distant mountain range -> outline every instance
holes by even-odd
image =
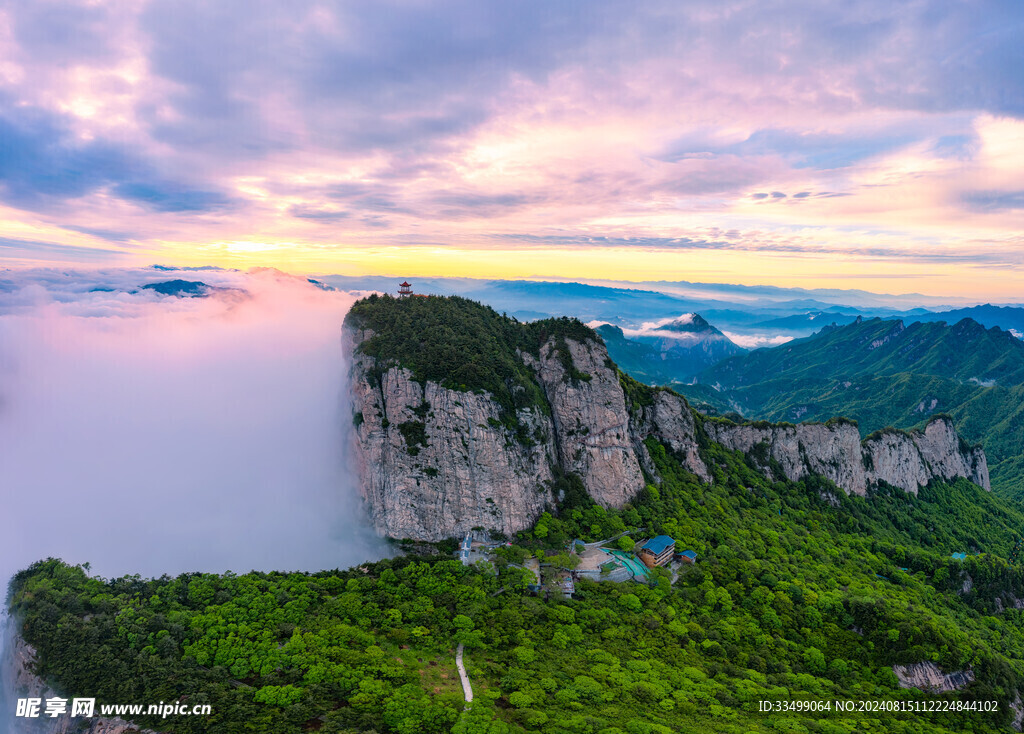
[[[942,320],[952,324],[964,318],[970,318],[988,327],[997,327],[1012,332],[1017,338],[1024,338],[1024,308],[1012,306],[996,306],[988,304],[963,308],[940,312],[927,312],[914,316],[922,321],[933,321]]]
[[[224,290],[200,281],[188,281],[181,279],[175,279],[167,281],[152,283],[142,286],[142,290],[151,290],[161,295],[181,297],[205,297],[218,290]]]
[[[698,314],[685,314],[669,321],[649,325],[647,329],[626,331],[620,327],[609,324],[592,325],[605,341],[611,358],[634,378],[649,384],[666,384],[690,379],[699,372],[731,356],[746,353],[745,349],[737,345]]]
[[[625,331],[642,328],[642,324],[675,318],[687,313],[698,313],[740,346],[756,347],[781,338],[808,336],[834,321],[841,326],[861,317],[903,318],[906,322],[944,320],[952,324],[967,316],[987,327],[995,326],[1024,335],[1024,306],[1008,306],[943,304],[938,298],[914,295],[889,296],[853,290],[813,290],[714,284],[672,283],[594,285],[582,283],[522,280],[483,280],[460,278],[411,278],[415,292],[436,295],[460,295],[486,304],[526,322],[554,316],[572,316],[586,322],[598,321],[622,327]],[[380,276],[357,277],[326,275],[317,279],[342,290],[373,290],[390,293],[396,290],[399,279]]]
[[[935,375],[973,384],[1016,384],[1024,382],[1024,342],[997,327],[989,329],[967,317],[952,325],[939,321],[926,323],[918,321],[906,325],[903,320],[867,319],[857,318],[847,326],[830,326],[811,337],[793,341],[775,348],[757,350],[743,357],[727,360],[711,368],[700,376],[702,382],[730,387],[743,387],[783,374],[793,379],[813,378],[819,380],[838,377],[890,375],[905,372]]]

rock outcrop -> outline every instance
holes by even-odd
[[[1010,707],[1013,712],[1013,716],[1011,720],[1011,726],[1017,731],[1021,731],[1024,724],[1024,704],[1019,693],[1017,693],[1013,701],[1011,702]]]
[[[898,680],[901,688],[916,688],[925,692],[934,693],[941,693],[961,689],[976,679],[972,670],[956,671],[945,675],[936,664],[931,662],[923,662],[909,665],[899,665],[893,666],[893,670]]]
[[[711,481],[711,476],[698,450],[697,427],[694,413],[685,400],[677,394],[664,390],[654,391],[652,404],[647,406],[637,406],[632,417],[631,430],[635,443],[635,450],[646,460],[646,450],[641,442],[648,437],[654,437],[673,451],[687,469],[706,482]],[[644,465],[649,473],[654,473],[653,465],[645,460]]]
[[[871,452],[873,470],[872,475],[875,481],[882,480],[916,494],[917,487],[933,479],[952,479],[963,476],[989,491],[991,487],[986,457],[982,448],[968,446],[959,436],[952,422],[948,417],[940,416],[930,420],[923,431],[914,431],[909,434],[917,451],[920,473],[906,473],[906,465],[901,469],[898,465],[887,468],[883,459],[885,451],[881,449],[882,439],[892,437],[887,447],[897,443],[900,434],[884,433],[881,439],[865,441],[866,449]],[[903,451],[910,451],[904,440]],[[911,455],[911,465],[914,459]]]
[[[882,482],[914,494],[931,480],[965,477],[989,491],[990,483],[986,459],[982,448],[964,445],[948,417],[938,416],[930,420],[923,431],[884,430],[861,442],[856,424],[844,421],[826,424],[772,425],[739,425],[710,421],[705,425],[709,437],[727,447],[750,454],[770,476],[769,459],[774,460],[786,478],[796,480],[812,475],[824,476],[849,493],[864,495],[869,488]]]
[[[72,717],[68,714],[55,717],[42,716],[33,718],[15,716],[12,710],[9,714],[9,734],[158,734],[150,730],[143,729],[120,718],[95,716],[90,718]],[[32,671],[36,652],[17,635],[9,635],[4,649],[3,676],[4,692],[15,698],[40,698],[44,703],[47,698],[65,697],[50,687]]]
[[[377,530],[387,536],[435,541],[480,530],[510,534],[528,528],[544,510],[555,504],[555,478],[560,474],[577,474],[593,499],[606,507],[622,507],[642,489],[646,477],[658,481],[643,441],[650,436],[664,444],[703,482],[712,478],[699,447],[706,439],[745,453],[770,477],[798,480],[815,474],[826,477],[848,493],[862,494],[882,482],[914,494],[931,480],[966,477],[988,490],[990,486],[984,452],[963,444],[948,418],[936,417],[920,432],[882,431],[862,442],[855,423],[839,420],[824,424],[740,424],[699,417],[677,393],[640,386],[642,399],[628,397],[615,367],[599,339],[550,338],[535,351],[516,351],[515,360],[529,368],[538,397],[529,405],[512,413],[488,392],[455,390],[428,380],[418,381],[413,372],[392,361],[381,365],[358,348],[374,334],[366,329],[346,328],[351,358],[351,386],[355,429],[353,435],[362,492]]]
[[[621,507],[639,492],[645,483],[630,427],[631,421],[618,375],[600,341],[549,340],[539,350],[539,356],[523,353],[517,357],[533,370],[546,404],[518,410],[514,417],[518,430],[513,429],[497,402],[488,393],[455,391],[432,382],[417,382],[409,370],[393,365],[383,369],[356,348],[373,334],[367,331],[350,331],[351,377],[355,429],[354,433],[362,493],[377,531],[392,537],[440,540],[481,529],[509,534],[529,527],[542,511],[557,499],[552,493],[555,468],[580,476],[588,493],[605,507]]]
[[[528,364],[533,363],[551,409],[553,425],[561,466],[565,471],[579,474],[593,499],[606,507],[620,507],[634,497],[645,484],[629,433],[629,418],[621,385],[603,344],[595,341],[580,342],[565,340],[576,376],[568,373],[554,339],[541,347],[539,365],[527,355]]]
[[[797,480],[812,475],[824,476],[849,493],[865,494],[867,486],[861,455],[861,442],[857,426],[851,423],[782,425],[721,423],[709,420],[705,425],[709,438],[732,450],[739,450],[751,456],[767,475],[771,476],[770,460],[774,460],[786,479]]]
[[[516,418],[529,428],[533,445],[522,444],[501,420],[499,407],[488,395],[450,390],[432,382],[416,383],[408,370],[392,366],[375,382],[371,377],[372,361],[356,354],[353,363],[353,397],[356,420],[355,434],[362,493],[376,529],[387,536],[435,541],[464,535],[478,528],[511,533],[529,526],[552,500],[550,485],[557,454],[550,417],[537,410],[520,410]]]

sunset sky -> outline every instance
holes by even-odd
[[[387,274],[723,282],[952,295],[996,302],[1024,300],[1024,3],[1008,2],[513,2],[179,2],[39,2],[0,2],[0,266],[141,264],[271,266],[300,273]]]

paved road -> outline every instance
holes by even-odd
[[[460,677],[464,693],[464,697],[467,705],[471,703],[473,699],[473,694],[469,678],[463,662],[463,657],[464,647],[463,643],[459,643],[456,654],[456,664]]]

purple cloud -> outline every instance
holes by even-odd
[[[246,1],[115,4],[50,0],[37,3],[4,2],[10,37],[0,56],[0,205],[35,213],[79,234],[129,231],[157,241],[232,241],[253,232],[286,241],[295,226],[310,240],[326,241],[340,229],[394,243],[435,223],[439,240],[475,221],[482,231],[500,231],[532,215],[547,222],[555,210],[569,228],[608,216],[720,212],[764,198],[804,206],[759,207],[764,216],[807,216],[827,199],[863,195],[856,184],[874,164],[912,151],[952,165],[976,163],[983,144],[976,129],[979,116],[1024,119],[1024,45],[1018,42],[1024,7],[1013,1],[938,6],[885,3],[746,2],[524,2],[508,5],[456,0],[428,4]],[[948,178],[932,202],[959,201],[964,214],[1015,212],[1013,191],[959,195]],[[114,243],[125,238],[95,235]]]

